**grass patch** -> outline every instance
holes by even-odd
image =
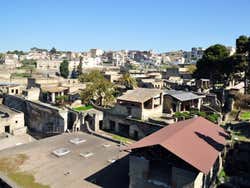
[[[12,172],[14,173],[10,173],[9,172],[8,177],[14,181],[19,185],[22,187],[27,188],[25,187],[30,188],[28,187],[37,188],[49,188],[49,186],[40,184],[40,183],[35,182],[35,179],[33,175],[23,172]]]
[[[245,121],[250,120],[250,111],[245,111],[247,112],[242,112],[240,115],[240,119]]]
[[[86,106],[82,106],[74,108],[73,109],[79,112],[81,111],[85,111],[88,110],[93,109],[93,106],[92,105],[88,105]]]
[[[112,134],[112,138],[118,141],[126,144],[131,143],[132,140],[128,138],[127,138],[117,135]]]
[[[20,166],[29,158],[24,154],[19,154],[17,155],[8,157],[0,158],[0,171],[1,171],[5,174],[13,181],[17,184],[24,188],[49,188],[49,186],[45,185],[35,182],[35,179],[33,175],[29,173],[19,171],[19,166]]]

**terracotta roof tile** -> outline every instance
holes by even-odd
[[[201,117],[191,119],[187,120],[178,122],[165,127],[133,144],[127,147],[126,150],[132,150],[138,148],[146,147],[156,145],[160,145],[166,149],[179,157],[200,171],[206,174],[208,173],[214,164],[218,156],[220,151],[223,149],[226,142],[227,133],[219,126]]]

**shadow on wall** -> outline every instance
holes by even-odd
[[[128,155],[126,156],[104,168],[94,174],[93,174],[85,179],[87,181],[102,187],[105,188],[128,188],[129,186],[129,175],[128,177],[129,169],[129,157]]]

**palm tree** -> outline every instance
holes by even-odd
[[[124,85],[126,88],[127,89],[135,89],[133,88],[137,87],[137,82],[129,73],[125,73],[125,75],[124,73],[120,79],[120,84]]]

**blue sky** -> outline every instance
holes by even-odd
[[[198,46],[207,47],[213,44],[218,43],[229,45],[235,45],[235,40],[240,34],[250,35],[250,0],[2,0],[0,8],[0,51],[4,51],[17,49],[22,50],[27,50],[34,46],[49,49],[54,46],[58,49],[65,50],[83,51],[93,48],[101,48],[106,50],[129,49],[133,49],[144,50],[153,49],[158,52],[182,49],[187,50],[194,46]]]

